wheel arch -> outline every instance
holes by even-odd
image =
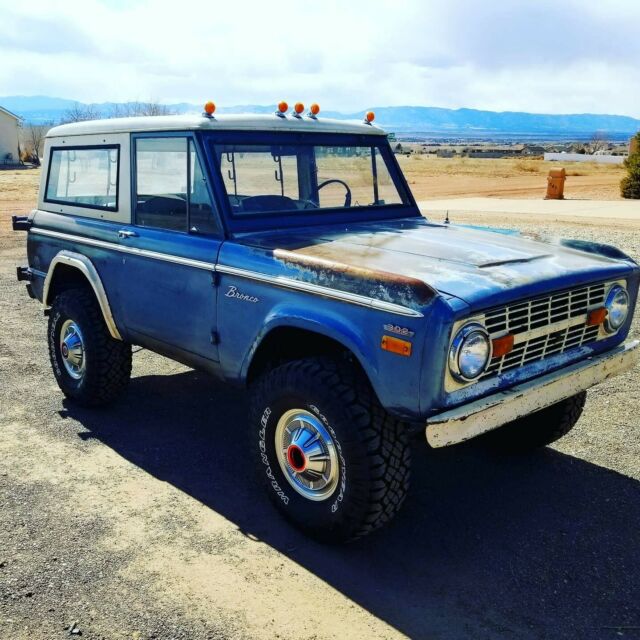
[[[122,337],[115,322],[104,286],[94,265],[86,256],[66,250],[62,250],[55,255],[50,264],[44,281],[42,302],[46,306],[50,306],[50,301],[56,293],[67,287],[60,286],[66,276],[72,278],[75,285],[79,283],[78,278],[85,281],[91,288],[98,302],[105,323],[112,338],[122,341]]]
[[[368,372],[369,364],[363,356],[359,338],[346,326],[340,335],[330,335],[335,332],[328,331],[326,323],[289,317],[286,321],[282,318],[268,324],[258,337],[246,358],[241,373],[244,382],[248,385],[260,375],[271,363],[295,360],[305,357],[322,356],[343,357],[351,361],[365,376],[373,388],[372,379]]]

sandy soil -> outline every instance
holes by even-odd
[[[397,156],[417,200],[433,198],[482,196],[487,197],[531,198],[544,197],[547,183],[546,178],[550,169],[556,169],[563,165],[567,172],[565,198],[609,200],[620,199],[619,183],[625,172],[624,168],[614,165],[598,165],[590,163],[552,163],[534,159],[471,159],[467,158],[441,159],[426,155],[407,156]]]
[[[135,354],[132,384],[118,405],[99,411],[81,410],[63,399],[50,372],[45,342],[46,318],[15,280],[15,266],[25,261],[24,235],[9,231],[9,214],[32,208],[38,172],[0,172],[0,638],[72,638],[78,630],[84,638],[399,638],[636,638],[640,632],[640,435],[639,426],[640,374],[637,370],[591,391],[583,418],[572,433],[555,446],[526,457],[501,459],[477,442],[434,452],[415,442],[413,486],[404,509],[393,525],[368,539],[343,548],[324,547],[309,541],[283,523],[256,487],[244,461],[245,395],[144,350]],[[478,215],[457,221],[527,228],[615,244],[640,260],[640,225],[593,224],[489,218]],[[640,336],[638,320],[632,334]]]

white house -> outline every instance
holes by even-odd
[[[7,164],[17,164],[19,161],[19,132],[20,117],[7,110],[0,106],[0,166]]]

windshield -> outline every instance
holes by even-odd
[[[376,141],[369,144],[311,144],[302,142],[294,144],[252,144],[231,142],[215,144],[214,149],[234,218],[256,216],[272,212],[282,213],[311,212],[326,209],[376,209],[392,205],[402,205],[406,202],[394,181],[385,157]]]

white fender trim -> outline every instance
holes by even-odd
[[[44,282],[43,291],[43,302],[45,306],[49,306],[48,296],[50,287],[57,264],[63,264],[79,270],[86,278],[90,284],[93,290],[100,307],[105,322],[110,334],[114,339],[123,340],[114,320],[105,290],[95,267],[89,259],[83,255],[65,250],[62,250],[52,259]]]

